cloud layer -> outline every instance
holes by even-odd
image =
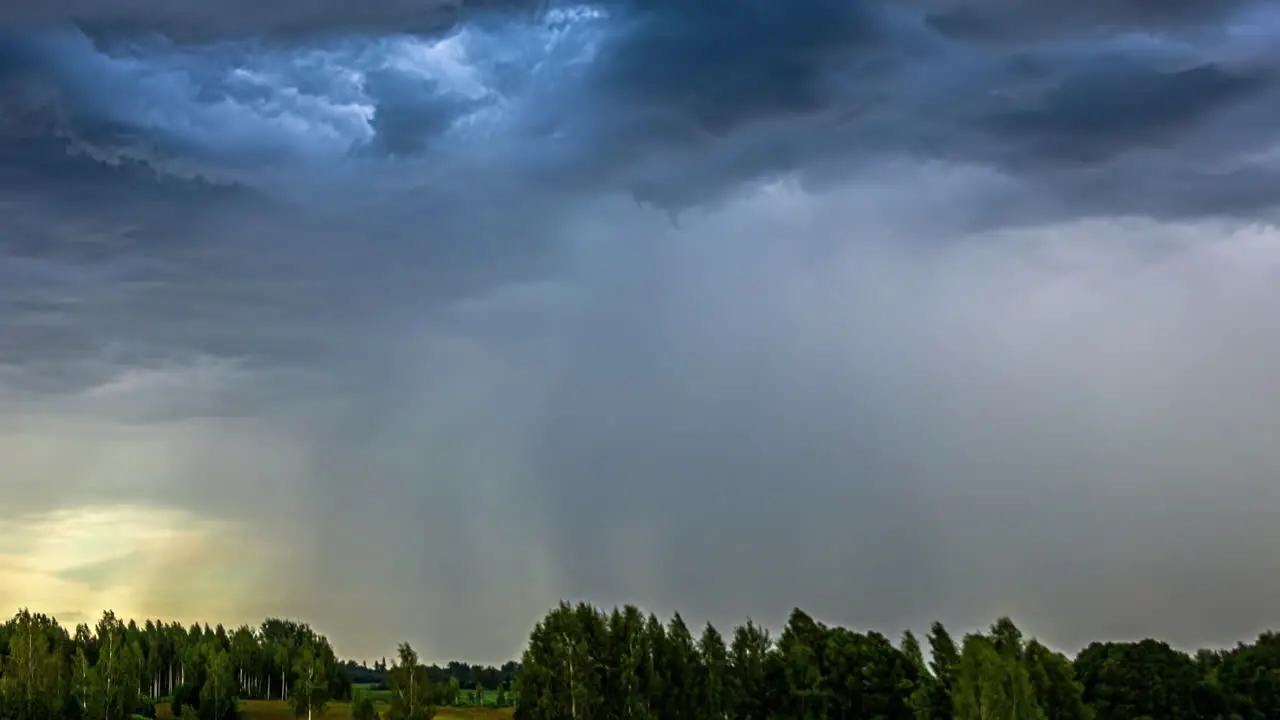
[[[3,602],[44,604],[55,593],[92,615],[101,603],[140,613],[232,620],[271,613],[305,616],[351,655],[377,657],[408,637],[433,657],[501,661],[516,654],[532,621],[561,596],[682,610],[691,619],[779,621],[795,603],[835,621],[893,629],[939,618],[962,628],[1008,612],[1064,648],[1101,635],[1159,634],[1184,644],[1226,642],[1257,629],[1280,594],[1264,549],[1275,545],[1271,390],[1280,342],[1272,326],[1280,243],[1274,220],[1277,12],[1265,3],[1011,3],[971,0],[761,2],[608,0],[593,4],[259,3],[252,8],[141,1],[0,6],[0,432],[1,586],[34,588]],[[21,544],[50,523],[68,523],[89,543],[150,523],[173,542],[143,542],[105,558]],[[173,585],[175,562],[193,573],[190,587]]]
[[[125,0],[103,3],[81,0],[60,0],[37,4],[6,0],[0,7],[0,17],[7,25],[24,28],[78,24],[108,33],[157,33],[190,41],[206,41],[232,37],[249,37],[263,35],[286,38],[387,31],[432,33],[448,29],[459,22],[496,11],[535,10],[538,6],[535,0],[373,0],[356,5],[335,0],[259,3],[242,0],[216,5],[198,0],[167,2],[152,0]]]

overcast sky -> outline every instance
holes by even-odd
[[[1070,651],[1095,638],[1157,635],[1183,646],[1234,643],[1275,620],[1280,601],[1280,322],[1280,126],[1280,9],[1270,2],[1177,0],[599,0],[593,4],[488,0],[236,0],[0,0],[0,609],[28,604],[74,624],[101,612],[236,624],[276,614],[311,621],[345,655],[376,659],[408,639],[429,659],[499,662],[518,656],[533,622],[560,599],[624,603],[728,626],[749,616],[775,627],[796,604],[826,621],[896,633],[940,619],[959,632],[1009,613],[1030,633]]]

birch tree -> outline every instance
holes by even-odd
[[[210,655],[204,684],[199,697],[199,710],[203,720],[224,720],[233,719],[236,713],[235,689],[236,691],[235,679],[228,653],[217,647]]]
[[[401,643],[398,648],[397,664],[388,671],[388,680],[392,693],[391,702],[388,714],[388,720],[430,720],[434,715],[434,691],[425,668],[420,663],[418,655],[408,643]]]
[[[295,717],[313,720],[316,714],[322,714],[328,702],[328,687],[325,668],[313,648],[308,646],[302,648],[296,657],[293,668],[294,684],[290,694],[290,701],[294,711]]]
[[[50,663],[55,659],[50,651],[49,640],[41,621],[28,610],[23,608],[13,620],[13,631],[8,644],[8,654],[3,663],[3,676],[0,680],[0,695],[7,715],[15,720],[40,720],[51,716],[54,711],[56,686],[47,675],[58,668]]]

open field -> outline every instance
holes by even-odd
[[[373,685],[363,684],[353,684],[353,692],[367,694],[379,707],[379,712],[382,712],[381,705],[389,702],[391,690],[375,690]],[[495,689],[485,689],[483,705],[496,707],[499,691]],[[470,690],[459,690],[459,702],[463,705],[470,696]]]
[[[245,700],[240,702],[241,720],[295,720],[291,709],[287,703],[277,700]],[[439,720],[509,720],[513,715],[513,708],[500,709],[489,707],[485,708],[440,708],[435,717]],[[329,703],[322,720],[353,720],[349,703]],[[157,704],[157,720],[174,720],[168,703]],[[379,702],[378,709],[380,714],[385,713],[387,706]]]

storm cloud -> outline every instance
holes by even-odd
[[[121,613],[237,623],[276,613],[308,619],[348,655],[377,658],[408,638],[430,658],[499,662],[517,654],[533,621],[560,598],[637,603],[694,620],[780,622],[794,604],[832,621],[893,632],[939,619],[961,630],[1006,614],[1063,649],[1103,636],[1161,635],[1183,645],[1232,642],[1265,624],[1280,594],[1273,554],[1280,454],[1274,447],[1278,278],[1276,12],[1268,3],[793,0],[602,0],[596,3],[164,3],[143,1],[0,4],[0,602],[87,618],[109,604]]]
[[[233,37],[266,36],[292,38],[340,33],[399,32],[437,32],[448,29],[460,21],[497,10],[529,10],[538,8],[537,0],[374,0],[357,4],[336,0],[309,2],[298,0],[265,3],[241,1],[215,4],[199,0],[182,0],[173,3],[153,0],[124,0],[120,2],[100,3],[83,0],[58,0],[48,3],[26,3],[19,0],[6,0],[0,7],[0,18],[12,27],[33,28],[78,24],[106,33],[159,33],[173,38],[198,42]]]

